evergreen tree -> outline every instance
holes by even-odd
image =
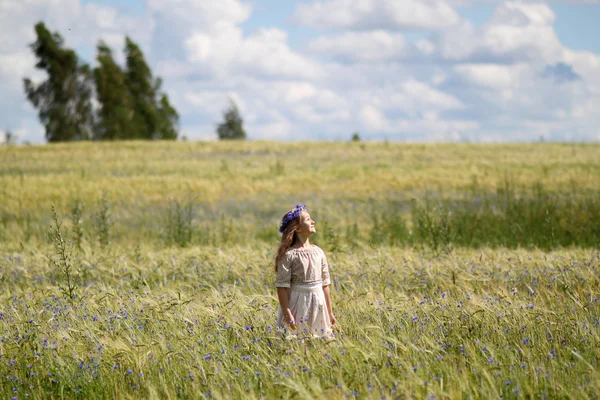
[[[158,113],[158,117],[159,122],[158,129],[159,138],[161,139],[176,140],[178,136],[178,124],[179,116],[176,110],[172,107],[166,94],[162,94],[159,106]]]
[[[246,140],[246,133],[243,127],[243,120],[240,114],[237,106],[233,100],[230,100],[230,106],[223,114],[224,120],[217,128],[217,133],[220,140]]]
[[[16,144],[16,136],[10,130],[6,130],[4,134],[4,140],[3,144],[5,145],[9,145]]]
[[[97,126],[96,133],[98,138],[104,140],[125,139],[134,135],[133,118],[133,102],[126,83],[126,77],[124,72],[120,66],[114,61],[111,50],[107,47],[105,43],[100,42],[97,47],[97,59],[99,66],[94,69],[94,77],[96,88],[97,99],[100,106],[98,113],[99,120]]]
[[[43,22],[39,22],[34,28],[38,39],[30,45],[38,60],[36,68],[47,71],[48,79],[36,86],[29,78],[24,78],[24,88],[28,99],[38,111],[40,122],[45,125],[46,137],[49,142],[65,141],[87,139],[92,135],[93,113],[91,102],[93,83],[92,74],[88,66],[80,63],[74,51],[63,48],[63,38],[57,33],[52,34],[45,26]]]
[[[159,78],[154,80],[150,69],[139,46],[126,36],[125,52],[127,68],[126,77],[126,83],[133,101],[133,120],[135,137],[147,139],[176,139],[178,134],[177,129],[179,116],[168,100],[168,96],[160,91],[162,82]]]

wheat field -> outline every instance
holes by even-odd
[[[596,144],[533,144],[505,145],[362,143],[164,143],[120,142],[0,147],[0,398],[126,398],[252,398],[387,398],[597,398],[600,391],[599,230],[600,146]],[[315,242],[325,250],[331,267],[333,309],[339,324],[334,341],[289,337],[274,325],[278,308],[274,285],[273,259],[280,217],[297,202],[304,202],[318,223]]]

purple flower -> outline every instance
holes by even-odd
[[[287,213],[286,214],[282,220],[279,230],[280,233],[284,233],[283,232],[288,223],[298,217],[302,211],[307,209],[305,205],[301,204],[297,204],[295,208]]]

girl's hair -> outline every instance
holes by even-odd
[[[282,234],[278,250],[275,257],[274,268],[277,273],[279,263],[287,251],[296,241],[297,237],[296,232],[300,224],[301,212],[307,208],[303,205],[297,205],[296,208],[286,213],[282,219],[282,224],[280,230]]]

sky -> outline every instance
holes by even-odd
[[[479,0],[16,0],[0,0],[0,141],[7,130],[16,135],[18,143],[45,143],[44,129],[24,94],[22,79],[28,77],[39,83],[45,74],[35,68],[36,61],[28,45],[35,40],[34,25],[42,20],[51,31],[61,33],[67,47],[75,49],[82,60],[94,67],[97,41],[104,40],[114,51],[118,62],[123,63],[124,36],[129,35],[142,48],[155,76],[161,76],[164,88],[180,115],[180,136],[192,140],[216,140],[216,128],[230,100],[235,101],[241,112],[249,140],[349,140],[355,131],[362,139],[414,142],[467,142],[600,141],[600,23],[600,0],[522,1]]]

